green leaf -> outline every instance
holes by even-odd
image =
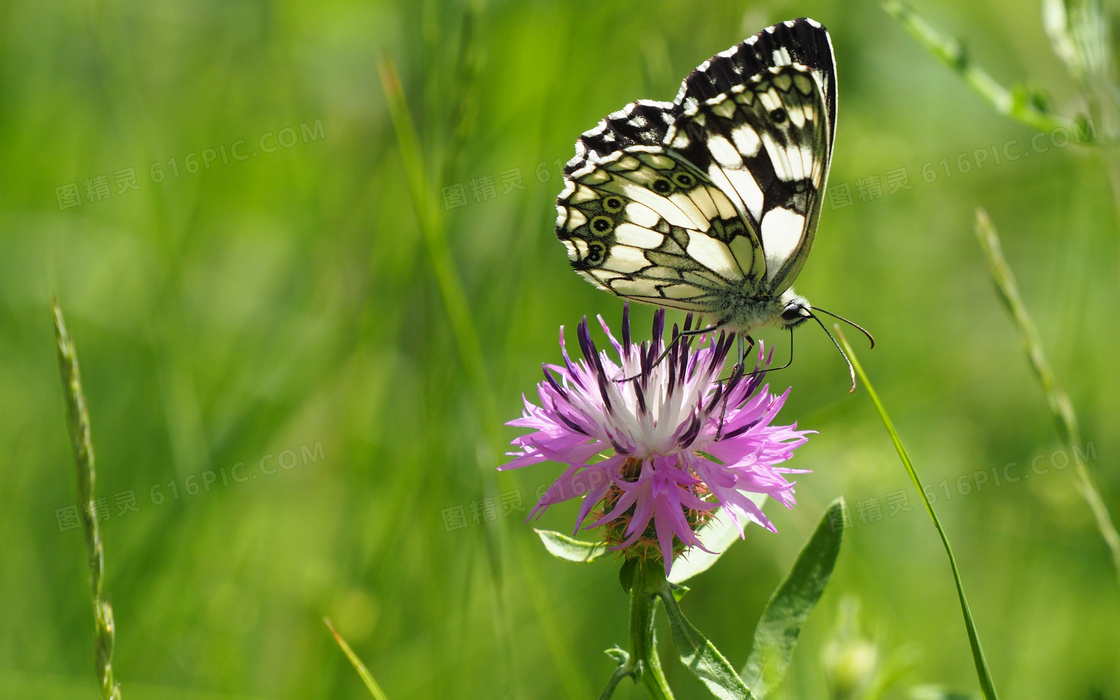
[[[802,549],[789,573],[773,594],[756,628],[751,652],[742,673],[743,680],[759,697],[765,697],[769,690],[779,685],[792,659],[801,629],[823,592],[832,572],[840,550],[843,528],[834,527],[834,523],[842,522],[843,498],[838,498],[829,505],[813,534]]]
[[[678,602],[682,600],[687,593],[691,590],[688,586],[670,583],[670,588],[674,597]]]
[[[616,646],[604,651],[607,656],[614,660],[618,667],[626,665],[629,660],[629,653],[617,646]]]
[[[534,529],[549,553],[558,558],[573,562],[582,563],[590,562],[604,554],[608,549],[604,543],[593,543],[582,541],[554,531]]]
[[[680,609],[669,583],[665,582],[657,591],[668,616],[674,646],[682,663],[718,698],[729,700],[748,700],[755,697],[727,660],[706,637],[687,620]]]
[[[727,550],[730,546],[740,539],[738,530],[720,509],[697,533],[706,548],[710,549],[713,553],[694,548],[674,562],[669,581],[677,584],[682,583],[711,567]],[[761,509],[768,497],[764,494],[751,494],[747,496]]]
[[[840,341],[861,381],[866,388],[906,470],[926,509],[940,538],[948,559],[956,587],[977,674],[982,693],[986,700],[996,700],[997,692],[988,667],[974,620],[966,598],[960,573],[947,536],[923,488],[922,483],[881,400],[867,376],[853,349],[848,342],[838,325],[834,325]]]

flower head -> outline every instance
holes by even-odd
[[[560,340],[564,365],[544,365],[545,380],[538,385],[539,407],[525,399],[523,416],[507,424],[534,430],[513,440],[515,458],[500,469],[513,469],[548,460],[569,465],[530,512],[538,516],[552,504],[583,496],[575,530],[595,516],[587,528],[606,526],[605,539],[617,549],[638,547],[640,557],[652,546],[660,552],[668,576],[675,553],[693,545],[705,549],[695,532],[721,506],[742,537],[744,524],[753,521],[772,531],[777,530],[746,494],[767,494],[788,507],[794,505],[793,484],[783,475],[803,471],[774,466],[787,460],[810,432],[771,423],[789,394],[773,395],[763,383],[766,361],[760,352],[758,369],[746,374],[739,365],[725,381],[718,379],[735,338],[723,332],[692,350],[693,335],[676,336],[667,353],[663,348],[664,309],[655,312],[651,342],[631,342],[628,307],[624,310],[621,343],[599,317],[617,357],[595,348],[585,317],[577,332],[583,360],[572,361],[565,348],[562,327]]]

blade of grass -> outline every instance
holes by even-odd
[[[396,133],[414,210],[452,331],[490,454],[502,454],[504,450],[496,402],[477,331],[467,300],[467,296],[448,246],[446,224],[439,208],[435,204],[418,137],[395,66],[389,58],[382,56],[378,64],[380,78]],[[494,581],[495,606],[500,612],[506,654],[512,659],[513,650],[508,613],[501,590],[503,583],[501,552],[515,551],[505,546],[505,531],[500,526],[483,528],[489,570]],[[478,460],[482,481],[488,495],[499,501],[496,466],[487,458]],[[552,646],[557,666],[570,674],[580,668],[568,648]],[[587,678],[578,674],[564,680],[569,689],[587,687]],[[517,565],[522,572],[537,573],[533,558],[521,558]],[[542,625],[553,625],[553,617],[538,607],[538,616]],[[554,629],[549,634],[561,639],[560,630]],[[544,596],[535,596],[534,601],[543,600]]]
[[[335,628],[329,618],[324,617],[323,620],[337,643],[349,660],[373,697],[379,700],[388,700],[386,695],[361,660]]]
[[[103,596],[104,551],[95,506],[94,495],[96,478],[95,461],[88,410],[82,388],[76,348],[66,328],[62,312],[56,301],[51,299],[58,356],[67,406],[67,422],[76,460],[79,497],[87,549],[91,594],[95,620],[95,667],[98,677],[101,695],[104,700],[121,700],[120,684],[115,681],[112,666],[112,658],[115,640],[115,624],[111,605]]]
[[[987,259],[992,277],[1001,300],[1011,317],[1018,331],[1031,366],[1045,394],[1060,439],[1065,446],[1079,446],[1081,442],[1077,418],[1068,396],[1058,383],[1045,355],[1037,329],[1022,300],[1015,276],[1004,258],[998,234],[984,209],[978,208],[976,215],[976,234]],[[1098,528],[1111,553],[1114,567],[1120,581],[1120,539],[1107,507],[1094,483],[1085,461],[1075,458],[1076,485],[1093,514]]]
[[[1019,86],[1009,90],[1001,85],[984,70],[970,60],[961,42],[928,23],[904,3],[893,0],[882,3],[883,9],[902,24],[905,29],[929,52],[960,76],[964,82],[1002,114],[1041,131],[1048,131],[1061,127],[1068,127],[1073,121],[1051,113],[1040,107],[1026,88]]]
[[[964,590],[960,573],[947,536],[932,506],[927,497],[914,467],[887,412],[878,395],[862,367],[854,350],[837,324],[834,328],[855,369],[856,373],[868,392],[905,468],[929,515],[941,540],[950,564],[962,611],[981,690],[986,700],[996,700],[997,694],[982,648],[979,636]]]
[[[414,209],[456,343],[462,365],[480,412],[480,421],[490,433],[495,445],[502,443],[495,426],[501,425],[475,324],[468,306],[466,293],[447,244],[446,226],[440,211],[433,203],[421,149],[415,128],[395,66],[389,58],[381,57],[378,65],[383,91],[386,97],[395,130]]]
[[[438,207],[434,204],[419,138],[394,63],[383,55],[378,62],[379,76],[394,127],[415,214],[450,326],[462,367],[482,430],[486,436],[486,450],[478,450],[477,463],[482,490],[496,502],[499,498],[496,466],[488,455],[502,454],[498,413],[477,330],[467,302],[467,296],[447,243],[446,224]],[[502,590],[504,583],[502,552],[506,551],[504,523],[498,522],[496,526],[481,529],[488,570],[492,583],[492,602],[498,613],[494,618],[498,635],[502,640],[503,651],[513,668],[513,646],[507,608]]]

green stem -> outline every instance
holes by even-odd
[[[90,572],[90,588],[95,621],[95,664],[101,695],[104,700],[121,700],[120,686],[115,680],[112,665],[112,658],[115,640],[115,624],[111,605],[103,596],[104,552],[95,505],[96,470],[89,415],[82,387],[76,348],[66,328],[62,311],[52,298],[52,308],[58,356],[67,404],[67,420],[76,461],[79,497],[87,547],[87,559]]]
[[[618,685],[623,679],[634,675],[634,669],[627,664],[618,666],[608,681],[608,684],[599,697],[600,700],[609,700],[613,695]]]
[[[923,47],[960,76],[969,87],[988,102],[1000,113],[1040,131],[1048,131],[1070,125],[1073,121],[1054,114],[1034,104],[1023,94],[1023,90],[1008,90],[988,74],[983,68],[971,62],[963,45],[956,39],[944,33],[920,17],[906,4],[897,0],[888,0],[881,5],[885,11],[901,23],[904,27]]]
[[[1059,384],[1045,355],[1039,333],[1022,300],[1014,274],[1003,255],[999,237],[985,210],[978,209],[976,215],[976,233],[988,261],[991,274],[1002,302],[1015,323],[1032,369],[1046,396],[1060,441],[1072,449],[1081,445],[1077,418],[1069,397]],[[1120,580],[1120,539],[1107,507],[1096,486],[1085,462],[1079,459],[1075,460],[1076,486],[1092,512],[1099,531],[1110,551],[1118,578]]]
[[[336,629],[329,618],[324,617],[323,620],[339,646],[352,665],[375,700],[389,700],[386,695],[362,661]]]
[[[653,615],[657,600],[655,592],[659,584],[664,584],[664,575],[659,563],[655,562],[652,566],[643,563],[637,567],[631,590],[630,629],[631,656],[627,663],[633,667],[649,697],[655,700],[672,700],[674,696],[663,673],[657,652],[653,621]]]
[[[898,454],[934,525],[947,555],[956,587],[963,615],[981,690],[986,700],[996,700],[997,694],[981,644],[978,631],[966,598],[960,573],[947,536],[928,498],[917,473],[884,406],[862,367],[853,349],[848,342],[838,324],[833,326],[857,373],[873,402]]]

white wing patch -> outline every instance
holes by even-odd
[[[702,222],[706,227],[707,221],[698,222],[694,221],[683,211],[671,201],[641,185],[616,176],[612,181],[604,186],[606,190],[617,193],[646,206],[672,225],[688,228],[693,228]]]
[[[744,124],[732,130],[732,137],[736,148],[743,157],[753,158],[757,155],[761,146],[761,141],[756,131],[749,124]]]
[[[708,221],[718,218],[728,218],[721,214],[721,209],[714,198],[712,193],[708,187],[702,186],[694,189],[688,193],[688,196]],[[729,202],[726,205],[725,210],[733,214],[734,209]],[[718,190],[714,191],[718,194]]]
[[[573,209],[566,210],[566,227],[568,231],[573,231],[587,223],[586,217],[580,210],[572,208]]]
[[[626,214],[633,223],[639,226],[650,228],[656,225],[661,218],[656,212],[647,206],[637,202],[631,202],[625,206]]]
[[[739,268],[737,260],[726,244],[707,235],[696,233],[690,235],[687,250],[688,255],[698,262],[718,274],[726,280],[731,281],[742,279],[743,273]]]
[[[768,211],[762,221],[761,232],[766,258],[768,277],[772,278],[775,274],[798,247],[805,229],[806,217],[791,210],[779,207]]]
[[[664,240],[664,235],[645,227],[630,223],[621,223],[615,229],[616,244],[646,248],[657,248]]]
[[[726,168],[741,168],[743,165],[742,157],[737,149],[724,137],[720,135],[716,135],[709,138],[707,142],[708,149],[717,163]]]
[[[720,218],[725,219],[730,219],[736,215],[736,210],[734,205],[726,193],[726,190],[722,190],[714,187],[708,187],[706,190],[716,206]]]
[[[737,194],[737,190],[728,178],[728,172],[735,172],[725,170],[716,163],[713,162],[708,168],[708,176],[719,189],[720,193],[728,202],[732,204],[732,212],[735,212],[735,203],[729,198],[734,194],[740,205],[745,205]],[[720,201],[716,199],[717,203]]]
[[[756,220],[760,217],[764,202],[764,195],[757,181],[749,171],[742,169],[724,171],[725,175],[731,183],[750,213]]]
[[[701,231],[706,231],[711,227],[710,217],[706,216],[702,210],[688,194],[678,192],[671,195],[667,198],[683,212],[687,218],[689,222],[688,228],[692,228]]]
[[[645,256],[642,249],[628,245],[618,244],[611,247],[611,270],[625,274],[629,273],[633,273],[649,266],[650,262]]]

